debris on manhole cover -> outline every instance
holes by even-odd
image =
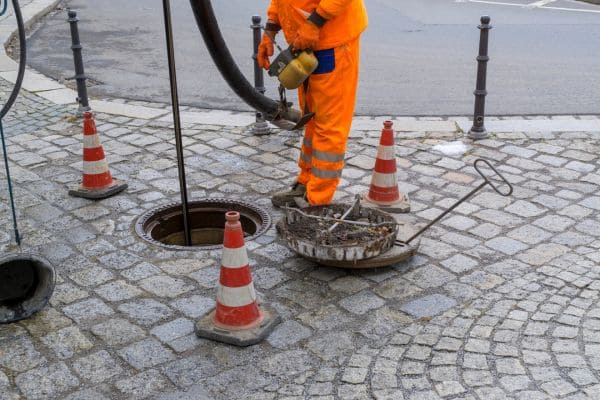
[[[358,261],[375,257],[391,248],[394,244],[398,230],[398,226],[393,216],[377,209],[360,207],[360,200],[357,199],[352,205],[336,204],[324,206],[313,206],[301,209],[287,208],[285,212],[285,216],[277,226],[279,232],[290,248],[304,256],[321,261]]]

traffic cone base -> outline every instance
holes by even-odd
[[[243,347],[253,345],[258,343],[265,339],[281,321],[280,317],[275,310],[265,304],[260,304],[260,311],[261,316],[259,319],[248,326],[240,327],[225,327],[215,321],[216,310],[214,310],[196,323],[196,333],[198,337],[217,341]]]
[[[410,212],[411,206],[409,196],[403,193],[400,193],[400,199],[393,201],[385,202],[387,201],[375,201],[369,198],[369,192],[363,194],[362,203],[367,206],[377,207],[384,211],[392,213],[406,213]]]
[[[103,188],[99,189],[88,189],[81,184],[78,188],[69,190],[69,195],[76,197],[84,198],[92,200],[98,200],[107,198],[112,196],[123,191],[128,188],[127,183],[122,183],[112,177],[112,182],[107,186]]]

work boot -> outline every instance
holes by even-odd
[[[295,202],[294,198],[304,198],[306,194],[306,186],[298,182],[295,182],[290,190],[286,191],[278,192],[273,195],[271,199],[272,203],[275,207],[282,207],[288,205],[295,206]]]

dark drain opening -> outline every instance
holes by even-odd
[[[31,297],[34,293],[39,282],[38,275],[36,271],[36,266],[31,260],[11,260],[0,267],[0,306],[13,306]]]
[[[20,320],[30,316],[44,307],[50,298],[54,289],[55,281],[55,270],[49,262],[36,256],[25,254],[0,256],[0,324]]]
[[[225,212],[230,211],[239,211],[240,219],[246,240],[250,240],[262,234],[270,227],[271,219],[266,211],[253,204],[237,200],[221,199],[209,199],[189,202],[189,220],[192,237],[192,246],[206,248],[217,248],[222,245],[225,221]],[[174,249],[186,249],[183,231],[183,222],[181,204],[175,203],[153,209],[141,216],[136,224],[136,232],[144,239],[155,244]]]

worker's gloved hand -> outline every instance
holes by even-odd
[[[264,69],[269,69],[270,65],[270,58],[274,53],[274,43],[273,38],[275,33],[267,31],[266,30],[262,37],[262,39],[259,45],[258,50],[257,60],[260,67]]]
[[[319,40],[320,32],[320,28],[311,21],[307,20],[299,29],[295,38],[292,44],[295,49],[302,50],[307,49],[311,49],[315,48]]]

